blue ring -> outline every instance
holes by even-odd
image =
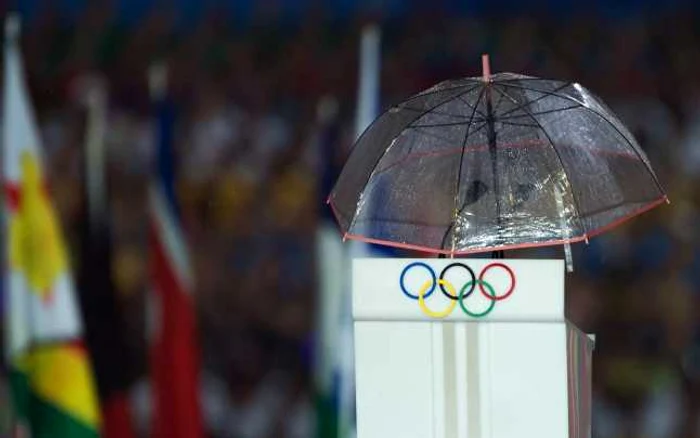
[[[418,295],[413,295],[407,291],[405,287],[404,280],[406,273],[407,275],[408,270],[415,266],[421,266],[425,268],[430,274],[432,278],[432,282],[431,287],[427,293],[425,293],[423,297],[426,298],[430,296],[434,291],[437,283],[436,274],[428,264],[421,262],[413,262],[406,266],[403,270],[400,277],[400,286],[403,293],[408,297],[415,300],[419,299]]]

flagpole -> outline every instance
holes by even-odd
[[[377,116],[379,111],[380,66],[381,62],[381,30],[377,24],[369,24],[363,28],[361,36],[359,59],[357,102],[354,137],[356,141],[371,124]],[[349,244],[351,256],[356,257],[368,256],[368,244],[353,240]]]
[[[105,137],[107,92],[105,85],[98,79],[87,81],[87,91],[86,102],[88,111],[87,116],[87,127],[85,147],[85,168],[87,191],[87,203],[88,219],[93,233],[97,231],[97,227],[102,226],[107,218],[107,210],[106,203],[107,193],[105,179],[105,166],[106,162]]]
[[[84,188],[84,215],[81,227],[81,253],[78,283],[86,330],[87,345],[92,357],[100,396],[102,416],[102,438],[129,438],[135,436],[129,400],[129,389],[135,378],[131,352],[125,337],[125,322],[111,270],[113,252],[108,187],[106,176],[107,151],[105,142],[108,95],[106,84],[99,76],[89,75],[79,80],[75,91],[86,108],[86,129],[83,156]]]
[[[5,38],[4,49],[4,87],[3,91],[5,95],[3,103],[4,104],[3,111],[4,117],[2,153],[1,162],[3,167],[2,176],[2,181],[3,185],[7,183],[8,172],[7,171],[9,158],[7,152],[8,148],[7,121],[7,113],[8,109],[7,100],[7,88],[9,72],[8,70],[9,62],[9,51],[18,41],[21,27],[19,14],[12,12],[6,17],[4,25]],[[7,192],[2,190],[3,202],[2,220],[3,230],[8,229]],[[10,311],[7,306],[9,300],[5,288],[7,284],[7,275],[3,279],[3,316],[5,319]],[[2,258],[3,266],[8,267],[9,255],[5,249],[2,254]],[[7,248],[7,233],[3,232],[0,237],[3,244],[3,248]],[[10,345],[11,335],[8,330],[4,330],[5,340],[6,345]],[[17,319],[25,315],[16,314],[12,316]],[[8,358],[5,354],[4,358],[7,363]],[[6,269],[2,274],[8,274]]]
[[[11,356],[14,352],[13,328],[20,326],[26,327],[32,319],[32,313],[31,306],[22,306],[25,300],[18,300],[14,297],[10,297],[11,290],[8,284],[9,273],[6,268],[3,283],[3,317],[5,321],[11,320],[11,324],[5,323],[5,352],[4,357],[8,370],[11,369]],[[15,50],[19,40],[21,31],[21,20],[19,14],[12,12],[5,18],[4,29],[5,34],[4,55],[5,68],[4,75],[4,103],[3,108],[4,120],[2,154],[3,176],[3,185],[7,184],[8,168],[9,164],[8,145],[7,113],[9,109],[7,94],[9,71],[10,51]],[[10,426],[10,431],[12,438],[25,438],[31,435],[31,425],[19,417],[16,405],[11,415]],[[7,194],[3,189],[3,210],[2,219],[3,230],[8,230],[8,223]],[[8,248],[9,239],[6,231],[2,235],[3,248]],[[8,266],[9,255],[6,249],[2,255],[3,266]]]
[[[374,120],[377,116],[379,109],[380,66],[381,60],[381,32],[379,26],[375,24],[369,24],[362,31],[360,46],[358,80],[357,107],[355,126],[355,138],[357,139]],[[340,391],[339,434],[340,438],[351,438],[357,435],[355,412],[355,388],[354,345],[352,306],[350,264],[346,268],[346,292],[342,297],[340,318],[339,345],[345,346],[340,350],[341,354],[339,359],[342,378]],[[350,259],[369,255],[367,243],[352,241],[349,245]]]
[[[155,62],[149,66],[147,73],[148,89],[150,101],[157,104],[164,98],[167,88],[167,68],[165,64],[161,62]],[[154,342],[156,342],[156,334],[157,328],[160,324],[159,317],[159,306],[152,283],[147,290],[145,304],[145,331],[148,348],[151,349]],[[151,389],[150,400],[152,407],[155,403],[153,381],[153,370],[151,370]],[[157,148],[154,153],[155,165],[155,169],[159,168],[157,163],[159,160],[159,151]],[[154,191],[153,182],[149,180],[149,191]],[[149,209],[151,200],[153,194],[149,192]],[[153,355],[152,351],[149,355]]]
[[[148,80],[150,97],[153,102],[164,98],[167,88],[167,67],[165,63],[161,62],[157,62],[150,66],[148,73]]]
[[[375,24],[370,24],[365,27],[362,32],[360,46],[360,54],[358,78],[357,105],[355,124],[355,139],[357,139],[374,120],[377,115],[379,108],[379,92],[381,52],[381,35],[380,28]]]
[[[19,14],[15,12],[11,12],[5,20],[5,30],[6,44],[15,44],[18,40],[20,36],[21,32],[21,20]]]
[[[347,274],[346,248],[338,237],[337,228],[325,202],[334,180],[337,176],[335,160],[338,155],[340,124],[338,118],[338,103],[336,98],[329,96],[321,99],[317,104],[316,125],[316,134],[312,141],[318,157],[318,205],[321,209],[316,235],[316,261],[318,297],[317,306],[317,333],[314,358],[316,397],[316,438],[339,438],[339,407],[340,389],[337,385],[338,349],[341,303],[347,292],[344,279]]]

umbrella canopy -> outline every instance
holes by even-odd
[[[631,134],[601,100],[578,83],[543,79],[509,73],[489,75],[487,69],[483,77],[467,78],[442,82],[391,108],[377,119],[358,140],[328,200],[345,237],[404,248],[451,255],[488,251],[561,244],[584,240],[649,209],[667,200],[646,156]]]

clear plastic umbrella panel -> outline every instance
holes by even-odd
[[[587,239],[667,200],[646,156],[630,133],[600,99],[579,84],[506,73],[490,76],[486,71],[485,76],[442,82],[391,108],[374,122],[358,140],[328,200],[335,214],[345,237],[409,249],[451,255],[570,243]]]

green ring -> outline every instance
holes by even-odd
[[[458,300],[460,306],[463,312],[469,316],[475,318],[479,318],[485,316],[491,312],[495,306],[497,300],[489,300],[490,304],[488,308],[484,311],[480,313],[475,313],[468,310],[465,306],[463,302],[464,294],[467,288],[473,285],[474,283],[482,285],[486,287],[492,297],[496,297],[496,293],[494,289],[490,284],[483,280],[478,280],[467,282],[460,290]]]

